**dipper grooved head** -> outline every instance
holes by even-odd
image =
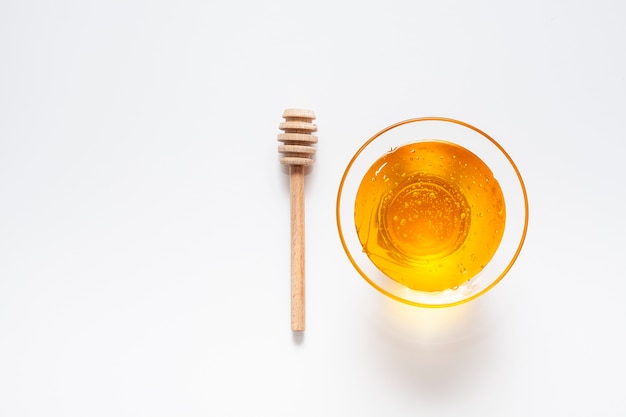
[[[311,122],[315,119],[315,114],[313,111],[304,109],[286,109],[283,114],[284,121],[279,125],[279,129],[286,132],[278,135],[278,141],[283,142],[278,148],[279,153],[283,155],[280,159],[281,164],[290,165],[294,165],[309,166],[313,164],[313,156],[316,150],[313,144],[317,143],[317,137],[310,133],[317,131],[317,126]]]

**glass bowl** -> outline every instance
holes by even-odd
[[[481,130],[461,121],[439,117],[424,117],[399,122],[382,130],[365,142],[350,160],[341,179],[336,204],[336,217],[340,240],[351,263],[362,277],[378,291],[400,302],[421,307],[443,307],[457,305],[476,298],[494,287],[511,269],[523,246],[528,226],[528,199],[523,179],[513,160],[499,143]]]

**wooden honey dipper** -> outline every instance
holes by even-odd
[[[286,109],[283,114],[284,121],[278,127],[286,133],[278,134],[278,141],[283,142],[277,149],[283,155],[280,159],[281,164],[289,165],[291,220],[291,325],[292,331],[303,331],[305,327],[305,287],[304,246],[304,180],[305,168],[313,164],[313,156],[316,150],[313,144],[317,143],[317,137],[311,134],[318,129],[312,122],[315,118],[315,114],[312,110],[296,109]]]

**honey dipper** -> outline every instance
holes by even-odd
[[[312,110],[298,109],[286,109],[283,114],[284,122],[280,123],[279,127],[284,133],[278,135],[278,141],[284,143],[277,148],[282,155],[280,163],[289,166],[291,219],[291,325],[292,331],[303,331],[305,327],[305,287],[304,246],[304,182],[305,168],[313,164],[313,156],[316,150],[313,144],[317,143],[317,137],[310,133],[317,131],[317,126],[311,122],[315,119],[315,114]]]

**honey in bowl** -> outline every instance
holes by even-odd
[[[481,271],[494,255],[503,237],[506,215],[503,192],[489,167],[477,156],[463,147],[449,142],[434,140],[409,143],[391,150],[378,159],[366,172],[357,191],[354,213],[357,234],[364,251],[375,266],[389,278],[414,290],[432,292],[457,288]]]

